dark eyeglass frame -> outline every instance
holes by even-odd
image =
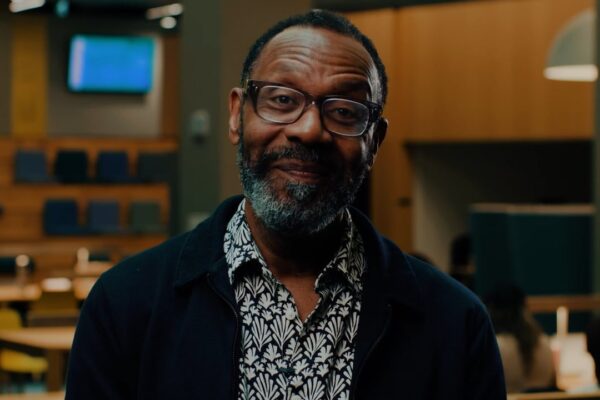
[[[381,117],[383,107],[379,104],[364,100],[361,100],[349,97],[337,95],[329,95],[316,97],[302,90],[275,82],[254,80],[249,79],[245,83],[243,90],[243,95],[251,98],[254,111],[257,116],[266,121],[277,124],[286,125],[292,124],[296,122],[302,117],[309,106],[313,104],[318,107],[320,120],[323,127],[329,132],[337,135],[349,137],[357,137],[361,136],[368,131],[372,124],[378,121]],[[293,90],[299,92],[304,96],[305,102],[303,109],[294,121],[284,122],[273,121],[265,118],[258,113],[257,106],[257,99],[259,90],[266,86],[274,86]],[[331,99],[338,99],[347,100],[364,105],[369,111],[369,117],[366,126],[362,132],[355,134],[345,134],[329,130],[323,120],[322,105],[324,102]]]

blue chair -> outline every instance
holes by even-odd
[[[160,233],[164,232],[164,227],[161,223],[160,216],[160,204],[152,201],[135,201],[130,204],[129,224],[130,230],[134,233]]]
[[[138,155],[137,168],[137,178],[143,182],[169,182],[176,173],[176,160],[175,153],[163,153],[141,153]]]
[[[73,199],[52,199],[46,201],[44,205],[43,216],[43,224],[45,233],[51,235],[74,235],[84,233],[78,222],[78,207],[77,202]]]
[[[15,173],[14,177],[16,182],[38,183],[52,181],[48,175],[46,153],[40,150],[18,150],[15,156],[15,160],[14,169]]]
[[[123,183],[132,181],[129,175],[129,162],[127,153],[124,151],[104,151],[99,152],[96,164],[96,179],[98,182],[111,183]]]
[[[120,233],[122,230],[119,224],[119,205],[117,201],[111,200],[92,200],[88,206],[88,229],[90,233],[107,234]]]
[[[65,183],[85,183],[89,181],[88,172],[88,157],[86,152],[82,150],[58,150],[54,164],[54,174],[59,181]]]

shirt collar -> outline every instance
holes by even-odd
[[[362,289],[362,276],[366,265],[363,241],[354,224],[350,212],[346,209],[343,214],[344,226],[343,237],[340,247],[332,259],[318,276],[314,286],[317,290],[334,282],[340,281],[359,291]],[[234,284],[241,266],[256,261],[264,270],[268,270],[266,263],[255,243],[245,217],[245,199],[240,202],[236,211],[227,225],[223,246],[226,260],[229,266],[228,273],[230,282]]]

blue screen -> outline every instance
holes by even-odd
[[[126,36],[110,36],[76,35],[71,38],[68,77],[68,86],[70,90],[77,92],[139,93],[148,93],[152,87],[154,50],[154,40],[148,37]]]

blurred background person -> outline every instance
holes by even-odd
[[[508,393],[521,392],[556,391],[556,374],[549,339],[525,307],[526,296],[523,290],[514,284],[508,283],[498,286],[484,296],[483,300],[488,308],[495,331],[502,360]]]
[[[450,250],[450,268],[449,272],[452,277],[460,282],[468,288],[473,291],[475,290],[475,284],[474,280],[475,274],[475,268],[472,256],[471,245],[471,239],[468,233],[462,233],[454,238],[451,243]]]

